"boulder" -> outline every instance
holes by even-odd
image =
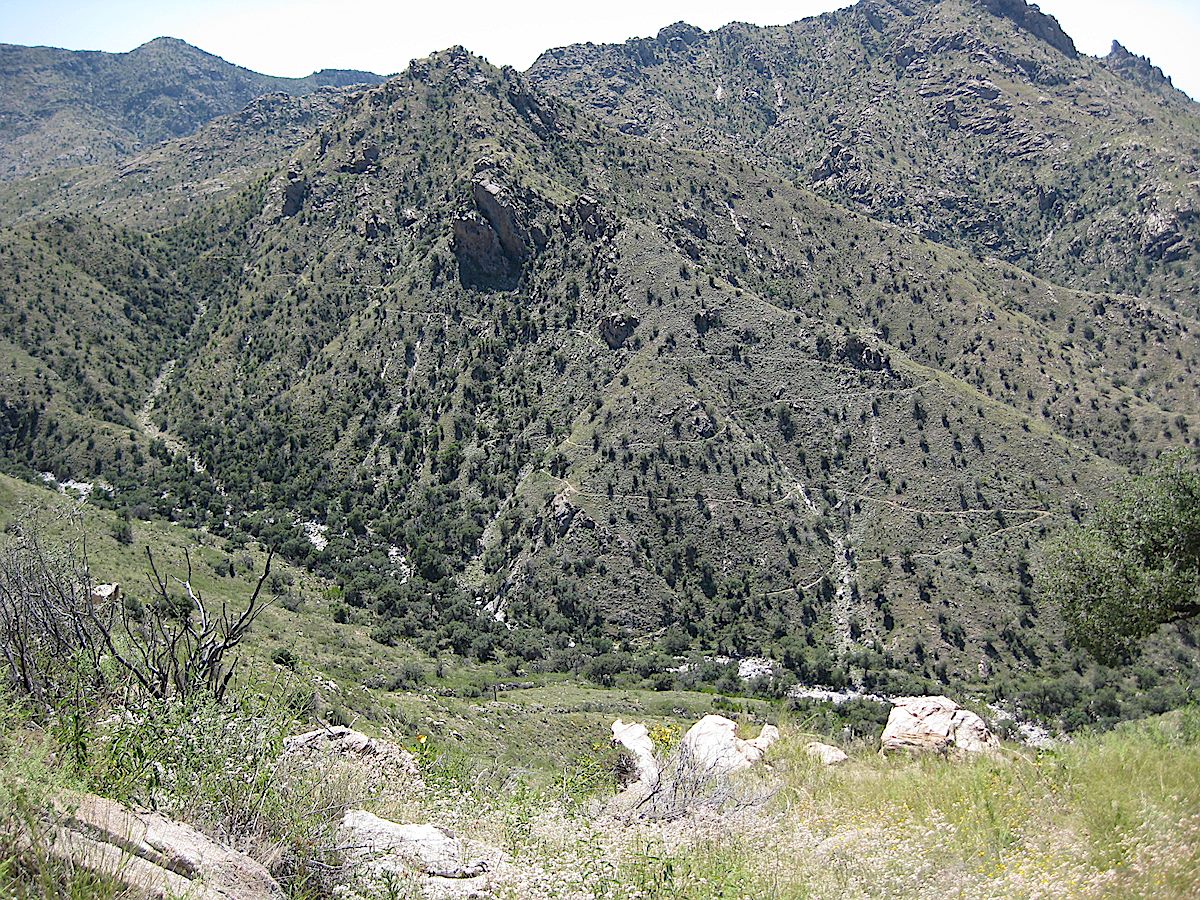
[[[625,723],[618,718],[612,725],[613,742],[623,747],[633,755],[636,763],[639,783],[652,788],[657,783],[661,772],[648,731],[645,725],[638,723]]]
[[[980,717],[943,696],[894,698],[893,707],[881,738],[881,752],[906,751],[947,753],[952,750],[968,752],[981,752],[999,749],[999,742]]]
[[[612,727],[614,741],[629,750],[637,762],[638,780],[631,783],[606,806],[606,814],[621,818],[669,820],[692,814],[703,809],[718,811],[730,806],[746,808],[764,803],[773,792],[771,788],[733,776],[760,761],[768,747],[780,736],[775,726],[765,725],[757,738],[748,742],[736,737],[736,723],[721,716],[709,715],[697,722],[684,736],[677,747],[660,766],[645,726],[616,720]]]
[[[450,830],[431,824],[399,824],[383,819],[363,810],[349,810],[344,816],[338,831],[339,847],[347,860],[381,872],[389,871],[398,874],[415,873],[449,879],[474,879],[488,871],[500,851],[457,837]]]
[[[156,813],[131,809],[111,800],[88,794],[62,794],[54,804],[61,819],[48,850],[54,856],[86,870],[113,877],[141,895],[160,900],[185,896],[194,900],[282,900],[283,892],[264,867],[248,856],[215,842],[194,828]]]
[[[848,761],[849,757],[844,751],[837,747],[822,742],[812,741],[806,747],[806,755],[819,761],[822,765],[829,766],[839,765]]]
[[[433,824],[400,824],[383,819],[363,810],[349,810],[338,828],[338,843],[350,885],[356,891],[349,896],[394,896],[396,889],[406,883],[417,888],[421,897],[448,898],[493,896],[500,889],[519,886],[527,879],[525,873],[509,861],[503,852],[493,847],[456,836],[452,831]]]
[[[406,777],[420,781],[420,771],[415,759],[410,752],[396,744],[385,740],[373,738],[343,725],[316,730],[284,739],[284,757],[315,759],[327,755],[364,763],[377,775],[391,778]]]
[[[736,736],[736,723],[724,717],[716,715],[707,715],[689,729],[680,742],[679,754],[690,759],[698,768],[713,775],[729,774],[748,768],[762,759],[766,751],[779,737],[778,729],[772,725],[765,725],[757,738],[747,741]]]
[[[97,606],[102,606],[114,602],[119,599],[121,595],[119,583],[111,583],[109,584],[96,584],[91,587],[90,598],[92,603]]]

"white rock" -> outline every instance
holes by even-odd
[[[426,875],[444,879],[475,879],[487,872],[501,855],[499,851],[471,841],[458,838],[449,830],[430,824],[400,824],[388,821],[362,810],[349,810],[344,816],[338,831],[339,847],[347,861],[378,873],[411,874]]]
[[[759,678],[771,678],[775,673],[775,663],[769,659],[761,657],[752,657],[739,660],[738,665],[738,678],[743,681],[752,681]]]
[[[640,783],[650,787],[658,783],[660,773],[660,769],[648,731],[645,725],[638,723],[625,723],[618,718],[612,725],[613,742],[622,746],[632,754],[636,762]]]
[[[316,550],[320,551],[325,550],[329,543],[327,535],[328,531],[328,526],[315,521],[306,521],[299,524],[305,536]]]
[[[893,707],[881,739],[882,752],[899,750],[945,752],[954,749],[970,752],[983,752],[999,748],[999,742],[980,717],[943,696],[894,698]]]
[[[286,738],[284,742],[284,756],[313,756],[323,754],[331,754],[366,763],[379,775],[389,777],[406,776],[419,781],[420,771],[415,759],[409,751],[391,742],[374,738],[344,726],[336,726],[317,730]]]
[[[156,813],[131,810],[111,800],[92,795],[63,794],[54,803],[64,820],[48,846],[51,854],[81,868],[113,876],[136,891],[138,895],[158,899],[186,897],[196,900],[281,900],[283,892],[264,867],[246,855],[219,844],[193,828]]]
[[[837,747],[821,742],[813,741],[806,746],[807,755],[818,760],[825,766],[839,765],[848,761],[849,757],[844,751]]]
[[[104,605],[119,598],[120,594],[120,589],[119,584],[112,583],[110,584],[97,584],[92,586],[90,597],[92,603],[96,605]]]
[[[680,753],[686,756],[701,769],[711,774],[727,774],[747,768],[761,760],[766,751],[779,737],[778,729],[772,725],[765,725],[757,738],[747,741],[736,737],[736,723],[722,716],[707,715],[689,729],[682,739],[680,745]]]

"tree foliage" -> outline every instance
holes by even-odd
[[[1200,616],[1200,472],[1195,469],[1195,456],[1183,450],[1165,454],[1146,474],[1132,480],[1118,498],[1100,505],[1090,521],[1053,541],[1048,550],[1042,589],[1060,604],[1070,638],[1104,663],[1129,659],[1140,642],[1165,624]]]

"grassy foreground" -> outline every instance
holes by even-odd
[[[4,721],[0,752],[0,897],[118,897],[117,886],[52,864],[36,841],[40,805],[55,786],[83,787],[130,801],[154,804],[255,855],[275,871],[291,897],[327,897],[338,862],[333,833],[344,808],[362,807],[398,821],[432,821],[506,849],[523,875],[500,896],[596,898],[1053,897],[1191,897],[1200,892],[1200,711],[1194,707],[1036,755],[1009,749],[999,758],[963,760],[880,758],[864,746],[842,768],[816,766],[803,752],[810,735],[786,724],[765,768],[749,776],[771,799],[672,822],[624,824],[599,813],[614,788],[612,753],[597,727],[593,749],[540,782],[434,740],[416,744],[426,784],[380,783],[353,771],[319,777],[275,765],[280,739],[301,724],[294,712],[268,700],[243,700],[226,708],[146,706],[128,712],[123,724],[94,725],[82,737],[71,729],[34,726],[10,710]],[[421,897],[419,886],[396,883],[386,896]],[[34,847],[21,843],[33,822]]]

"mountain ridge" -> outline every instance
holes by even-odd
[[[948,0],[911,9],[875,1],[789,30],[730,26],[718,36],[674,26],[653,40],[552,52],[528,73],[499,69],[458,47],[429,56],[381,85],[334,94],[314,115],[275,98],[106,170],[102,165],[12,226],[17,251],[0,280],[13,312],[4,325],[12,397],[32,397],[1,424],[9,461],[22,472],[105,476],[120,503],[222,533],[251,533],[337,582],[345,616],[371,616],[377,640],[476,655],[514,654],[537,666],[576,668],[613,645],[650,654],[669,638],[730,655],[768,654],[808,681],[847,680],[903,692],[918,679],[999,684],[1083,663],[1063,651],[1053,608],[1030,589],[1038,543],[1162,449],[1199,439],[1200,331],[1193,308],[1154,279],[1192,290],[1196,276],[1186,214],[1163,247],[1108,247],[1108,224],[1143,202],[1142,191],[1191,161],[1171,154],[1197,123],[1189,105],[1110,73],[1066,77],[1091,66],[971,4]],[[93,263],[61,252],[63,217],[103,255],[112,221],[148,229],[178,302],[154,356],[102,364],[38,316],[52,277],[95,278]],[[1026,180],[1063,165],[1098,192],[1121,162],[1089,175],[1089,156],[1015,142],[1053,111],[1065,136],[1091,126],[1096,97],[1107,102],[1114,135],[1152,109],[1172,141],[1130,179],[1112,181],[1108,205]],[[1071,254],[1007,226],[1028,209],[1136,266],[1119,283],[1073,276]],[[929,160],[952,142],[1003,163],[1001,174],[949,196],[926,190]],[[953,88],[955,128],[945,115],[913,133],[909,158],[878,135],[908,127],[929,104],[946,112],[945,88]],[[997,212],[991,227],[1027,248],[1004,255],[969,228],[976,203]],[[1186,627],[1157,646],[1163,672],[1193,656]],[[882,208],[873,187],[895,173],[923,189]],[[103,381],[130,386],[106,407],[92,402]],[[121,439],[90,446],[88,420]],[[805,55],[821,45],[825,89]],[[97,293],[97,303],[114,322],[123,305]],[[833,131],[806,132],[805,111]]]
[[[346,70],[324,70],[296,79],[264,75],[235,65],[176,38],[159,37],[123,54],[0,44],[0,148],[0,179],[12,179],[80,165],[109,164],[165,139],[186,136],[216,116],[238,112],[255,97],[274,91],[303,95],[323,87],[344,87],[358,83],[379,83],[380,75]]]

